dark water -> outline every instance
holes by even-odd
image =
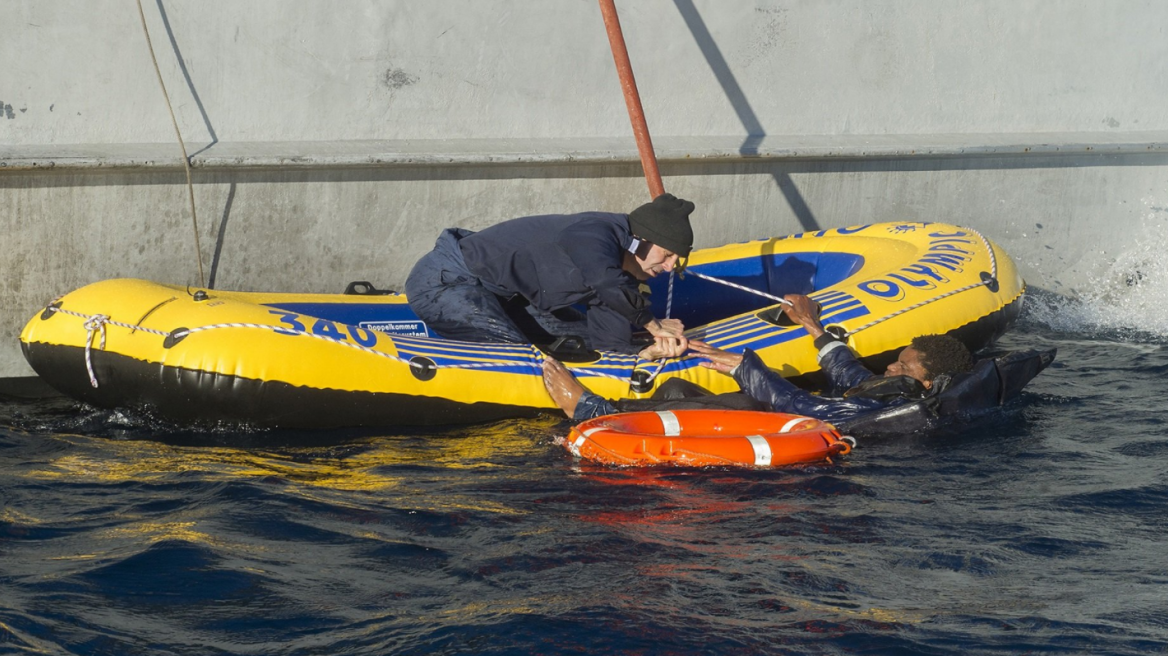
[[[1158,316],[1128,326],[1039,299],[1001,347],[1058,347],[1060,356],[1015,405],[974,424],[936,434],[867,441],[837,464],[768,471],[603,468],[573,460],[558,442],[569,426],[553,417],[426,434],[328,435],[324,440],[287,432],[191,434],[60,400],[0,401],[0,653],[147,654],[1168,654],[1168,454],[1164,407],[1168,339]]]

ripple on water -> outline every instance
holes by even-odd
[[[1168,486],[1162,485],[1120,489],[1108,489],[1068,495],[1063,497],[1058,501],[1058,505],[1081,512],[1096,514],[1116,514],[1129,516],[1149,521],[1168,519]]]
[[[767,471],[732,469],[615,469],[576,461],[559,444],[568,424],[551,418],[462,429],[322,434],[214,429],[204,433],[158,424],[146,417],[78,407],[1,404],[0,456],[0,650],[78,654],[335,653],[894,654],[1151,653],[1168,650],[1163,594],[1168,558],[1162,544],[1168,460],[1158,405],[1166,356],[1161,342],[1134,343],[1120,333],[1066,333],[1033,322],[1002,341],[1005,348],[1058,347],[1059,359],[1010,407],[936,433],[867,440],[837,463]]]
[[[157,605],[191,605],[213,600],[224,603],[253,601],[265,595],[264,578],[253,573],[235,570],[224,566],[223,559],[207,546],[178,540],[168,540],[152,544],[143,551],[74,575],[71,579],[90,589],[99,590],[101,595],[118,598],[120,602],[150,606]]]

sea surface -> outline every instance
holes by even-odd
[[[233,430],[193,433],[143,417],[90,408],[59,398],[0,401],[0,654],[964,654],[1168,654],[1168,438],[1165,409],[1168,371],[1168,302],[1161,284],[1138,295],[1075,302],[1032,293],[1019,325],[997,345],[1007,349],[1057,347],[1058,358],[1014,404],[977,421],[936,434],[862,440],[851,454],[831,464],[768,470],[604,467],[575,460],[561,445],[570,425],[555,417],[435,431],[314,434]]]

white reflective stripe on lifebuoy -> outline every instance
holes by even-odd
[[[569,445],[569,450],[574,456],[579,457],[582,455],[580,449],[586,441],[586,437],[583,435],[579,435],[576,440],[572,441]]]
[[[790,431],[793,427],[809,419],[806,417],[799,417],[789,421],[780,429],[779,433],[786,433]]]
[[[663,426],[663,436],[679,436],[681,431],[680,422],[674,413],[670,411],[656,411],[661,419]]]
[[[569,449],[573,455],[580,457],[580,449],[583,445],[588,437],[595,433],[604,429],[604,427],[594,427],[584,431],[569,445]]]
[[[772,451],[770,446],[766,439],[759,435],[746,436],[754,451],[755,459],[754,465],[759,466],[770,466],[772,459]]]

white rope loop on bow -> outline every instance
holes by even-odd
[[[90,382],[93,388],[97,389],[99,385],[93,368],[91,353],[95,334],[100,334],[100,340],[99,349],[104,351],[106,342],[106,325],[110,319],[109,315],[99,314],[95,314],[88,317],[83,325],[87,332],[86,344],[84,353],[86,367]]]

